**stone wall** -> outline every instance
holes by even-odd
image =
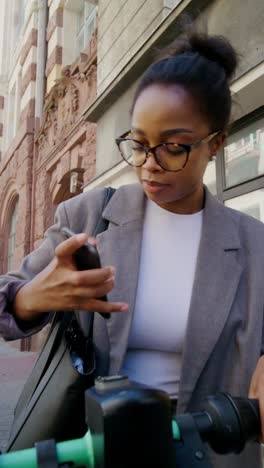
[[[0,164],[0,204],[1,208],[0,219],[1,246],[0,251],[0,274],[5,273],[7,268],[7,244],[11,217],[13,212],[15,200],[19,200],[18,221],[19,230],[17,228],[16,244],[14,262],[14,268],[18,267],[23,257],[29,253],[30,245],[30,226],[31,204],[32,172],[33,142],[33,132],[28,128],[25,132],[23,139],[18,145]]]
[[[144,45],[145,41],[160,23],[167,12],[163,0],[135,0],[131,1],[121,0],[117,0],[110,2],[99,0],[98,27],[98,95],[100,95],[127,64],[140,47]]]

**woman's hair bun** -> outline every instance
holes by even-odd
[[[164,59],[164,52],[167,58],[188,52],[197,53],[211,61],[215,62],[224,69],[228,81],[233,76],[238,64],[238,55],[237,53],[229,41],[225,37],[218,35],[209,35],[205,33],[192,32],[175,40],[172,44],[162,51],[161,50]]]

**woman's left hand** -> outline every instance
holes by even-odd
[[[259,401],[259,406],[261,421],[261,443],[264,443],[264,355],[260,357],[252,377],[250,385],[249,394],[249,398],[256,399],[260,400]]]

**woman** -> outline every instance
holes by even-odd
[[[105,210],[104,217],[109,220],[109,229],[97,236],[96,244],[104,267],[99,270],[77,272],[72,257],[73,252],[87,241],[87,235],[91,235],[103,205],[103,191],[99,189],[83,194],[60,205],[57,211],[56,222],[47,232],[43,245],[25,259],[18,274],[12,273],[1,278],[1,331],[6,339],[14,339],[32,334],[41,328],[48,320],[52,310],[79,309],[113,313],[109,321],[96,314],[93,336],[102,357],[98,364],[98,373],[108,372],[112,374],[126,372],[133,379],[168,391],[172,398],[178,400],[177,412],[197,410],[203,397],[218,391],[227,391],[231,394],[259,398],[264,428],[264,363],[261,357],[264,295],[262,281],[264,266],[263,244],[264,234],[263,224],[243,214],[230,209],[217,202],[203,185],[203,176],[208,162],[224,144],[231,106],[230,90],[228,83],[236,68],[237,58],[232,46],[223,38],[195,34],[169,48],[171,53],[148,68],[139,84],[132,107],[131,132],[116,140],[123,158],[136,167],[139,183],[118,189]],[[240,456],[214,457],[214,467],[261,467],[259,445],[251,444]],[[65,241],[61,229],[64,225],[81,234]],[[108,293],[108,303],[97,299]]]

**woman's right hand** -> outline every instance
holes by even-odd
[[[17,318],[21,320],[31,320],[37,317],[40,313],[55,310],[80,310],[95,311],[106,313],[126,311],[129,306],[125,303],[112,303],[98,299],[110,292],[114,286],[114,268],[110,266],[98,269],[79,271],[76,268],[73,258],[73,253],[88,241],[88,236],[85,234],[77,234],[58,245],[55,251],[55,256],[48,266],[22,287],[18,292],[15,298],[14,305],[14,313]],[[89,242],[95,244],[95,239],[89,238]]]

